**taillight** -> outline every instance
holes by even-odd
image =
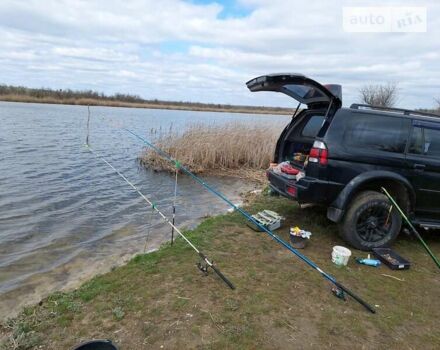
[[[318,162],[318,161],[320,150],[316,148],[312,148],[310,151],[309,156],[309,161],[314,162]]]
[[[309,154],[309,162],[315,163],[319,163],[321,165],[327,165],[328,163],[328,150],[324,142],[319,141],[315,141]]]
[[[296,197],[297,195],[297,188],[295,187],[287,187],[287,194],[288,192],[291,196]]]

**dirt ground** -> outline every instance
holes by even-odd
[[[312,240],[303,252],[320,266],[375,307],[378,313],[372,315],[352,299],[343,302],[331,293],[331,285],[316,272],[263,233],[256,233],[247,227],[244,219],[236,213],[207,219],[189,235],[237,287],[232,291],[214,273],[204,276],[196,267],[197,255],[181,240],[172,246],[167,245],[157,252],[136,257],[128,264],[90,281],[77,290],[67,293],[55,293],[34,307],[26,308],[20,316],[3,324],[0,329],[1,349],[67,349],[84,340],[94,338],[110,338],[122,349],[328,349],[440,349],[440,333],[438,322],[440,314],[439,271],[416,240],[402,235],[393,248],[413,263],[409,271],[393,271],[384,266],[376,268],[356,264],[352,258],[347,268],[337,268],[330,260],[332,246],[343,243],[337,235],[337,227],[326,220],[324,211],[317,208],[300,209],[296,204],[283,199],[261,195],[255,198],[248,209],[253,212],[263,209],[273,209],[288,218],[285,226],[276,233],[288,240],[288,226],[296,225],[313,232]],[[440,253],[440,235],[423,234],[434,252]],[[367,257],[366,253],[353,250],[353,257]]]

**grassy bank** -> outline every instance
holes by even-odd
[[[378,313],[373,316],[352,300],[344,302],[334,297],[330,291],[330,285],[286,250],[273,242],[265,235],[249,229],[242,218],[236,213],[210,218],[189,234],[192,240],[217,262],[222,271],[235,283],[237,290],[231,291],[215,275],[203,276],[195,267],[196,257],[193,251],[181,241],[171,247],[167,245],[155,253],[137,256],[129,263],[107,274],[96,277],[75,291],[53,294],[38,305],[25,309],[20,316],[5,323],[0,330],[3,349],[67,349],[82,340],[90,338],[111,338],[120,345],[121,350],[154,348],[175,349],[179,348],[224,349],[313,349],[321,348],[362,349],[435,349],[440,347],[440,333],[438,326],[440,307],[438,271],[416,241],[402,237],[394,247],[397,251],[414,263],[409,271],[393,272],[385,267],[375,268],[357,265],[352,261],[348,268],[336,268],[329,259],[332,245],[343,243],[338,239],[336,227],[328,222],[323,211],[315,208],[300,209],[293,203],[279,198],[259,196],[248,206],[252,212],[264,208],[276,210],[289,218],[284,228],[278,234],[286,239],[288,225],[299,225],[313,232],[312,240],[304,252],[321,266],[377,307]],[[440,252],[439,239],[427,236],[427,240],[434,251]],[[353,251],[354,256],[366,256],[363,252]]]
[[[150,138],[155,140],[156,145],[186,166],[194,173],[205,173],[219,175],[229,175],[261,181],[265,179],[263,170],[268,168],[273,156],[274,146],[285,124],[259,124],[253,125],[248,123],[244,124],[235,122],[218,125],[191,125],[182,134],[172,130],[159,133],[153,132]],[[143,166],[159,171],[175,171],[174,165],[150,148],[146,148],[138,159]]]
[[[213,112],[236,113],[261,114],[292,115],[294,110],[286,108],[247,106],[226,105],[218,104],[211,104],[165,101],[151,101],[135,102],[123,101],[115,99],[111,100],[81,97],[63,98],[54,97],[50,96],[40,97],[25,95],[8,94],[4,95],[0,95],[0,101],[12,102],[33,103],[55,104],[76,105],[104,106],[111,107],[143,108],[150,109],[164,109],[175,110],[198,111]]]

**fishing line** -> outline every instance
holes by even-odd
[[[93,155],[102,161],[107,165],[117,174],[135,191],[144,199],[147,204],[161,216],[164,221],[172,227],[174,231],[178,233],[184,240],[199,256],[204,263],[203,266],[199,261],[198,265],[199,269],[205,273],[208,273],[208,269],[212,268],[217,275],[232,289],[235,289],[235,286],[225,277],[212,260],[211,260],[189,240],[163,213],[163,212],[159,210],[155,203],[150,200],[131,182],[119,171],[101,155],[92,149],[88,143],[88,139],[87,138],[85,146]]]
[[[147,248],[148,238],[149,237],[152,224],[152,220],[154,212],[154,210],[152,206],[150,211],[148,223],[147,230],[145,237],[144,252],[145,253]]]
[[[152,149],[157,153],[172,163],[181,170],[216,196],[220,198],[236,211],[238,212],[248,220],[254,224],[280,244],[308,265],[321,274],[321,276],[329,281],[341,291],[346,293],[372,313],[377,312],[374,308],[362,299],[336,280],[336,278],[325,272],[311,260],[294,248],[288,243],[264,226],[258,222],[246,211],[236,205],[223,194],[208,184],[202,179],[196,175],[167,153],[144,138],[136,133],[126,128],[121,128],[143,142],[144,144]]]

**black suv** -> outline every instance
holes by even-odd
[[[343,238],[356,248],[366,250],[391,244],[401,230],[402,220],[396,210],[391,210],[390,203],[381,191],[381,187],[387,188],[400,205],[409,215],[415,224],[428,228],[440,228],[440,117],[436,115],[400,109],[375,107],[366,105],[353,104],[350,108],[342,108],[341,89],[339,85],[324,86],[311,79],[299,74],[271,74],[250,80],[246,86],[252,91],[271,91],[282,92],[297,100],[299,104],[291,121],[282,132],[276,146],[273,166],[266,172],[272,189],[282,195],[302,203],[318,203],[327,206],[327,216],[330,220],[340,224],[340,232]],[[300,110],[301,104],[308,107]]]

